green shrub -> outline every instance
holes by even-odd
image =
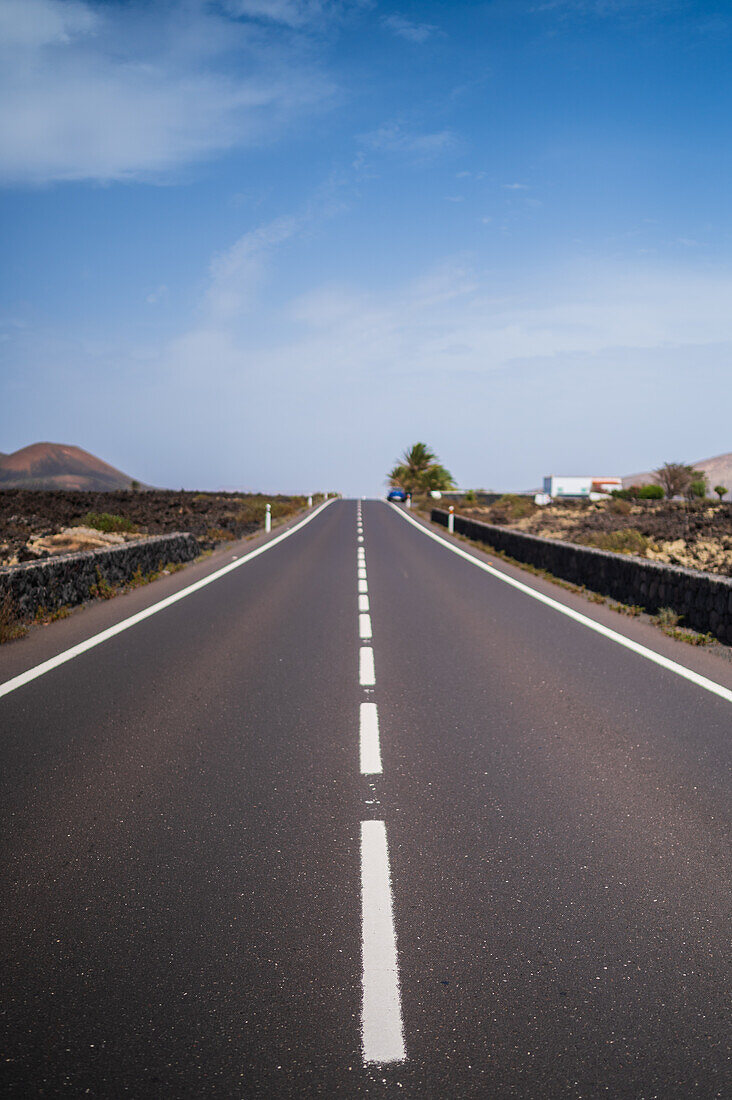
[[[81,520],[79,525],[89,527],[100,531],[104,533],[135,532],[136,528],[132,522],[126,517],[107,513],[102,513],[88,512]]]
[[[689,496],[693,499],[704,499],[706,496],[707,488],[706,479],[696,479],[689,485]]]
[[[648,484],[650,485],[639,486],[637,494],[637,499],[644,500],[663,499],[664,495],[662,487],[656,484]]]
[[[5,593],[0,599],[0,644],[22,637],[27,633],[27,626],[22,622],[12,599],[9,593]]]
[[[587,544],[605,550],[617,553],[631,554],[643,556],[649,545],[649,541],[641,532],[634,528],[622,528],[615,531],[592,534],[586,540]]]
[[[523,518],[531,515],[536,511],[537,507],[534,503],[532,498],[515,494],[504,494],[494,503],[495,519],[501,517],[504,522]]]
[[[668,607],[661,607],[653,620],[660,626],[664,628],[673,628],[679,626],[681,616],[672,608]]]
[[[613,490],[611,494],[614,498],[626,501],[658,499],[663,499],[664,495],[662,487],[657,484],[650,484],[646,485],[633,485],[626,489]]]

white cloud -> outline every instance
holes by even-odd
[[[270,255],[275,248],[295,235],[302,223],[293,217],[283,217],[243,235],[229,249],[216,255],[211,262],[209,270],[210,282],[206,297],[207,308],[215,320],[227,322],[235,319],[248,312],[255,303],[258,291],[267,271]]]
[[[322,15],[324,10],[328,5],[317,0],[228,0],[226,6],[228,11],[233,15],[284,24],[291,27],[301,27]]]
[[[397,14],[393,14],[382,19],[382,25],[395,34],[417,44],[421,44],[440,31],[437,26],[425,23],[415,23]]]
[[[504,189],[517,191],[522,190],[527,190],[529,189],[528,185],[518,182],[511,183],[507,183],[502,185]]]
[[[0,0],[0,182],[19,183],[93,179],[100,181],[150,179],[234,147],[270,139],[304,111],[312,110],[333,91],[327,81],[301,56],[291,37],[283,44],[274,33],[260,33],[205,6],[180,0],[158,7],[138,4],[94,6],[73,0]]]
[[[0,5],[0,41],[7,47],[41,46],[51,43],[67,43],[80,36],[93,33],[99,24],[98,16],[87,4],[73,0],[60,3],[56,0],[4,0]]]
[[[149,304],[157,304],[165,298],[167,297],[168,289],[165,284],[161,284],[154,290],[148,293],[145,300]]]
[[[456,136],[448,130],[425,133],[410,131],[398,123],[390,123],[362,136],[362,143],[373,150],[383,152],[401,152],[419,156],[432,156],[448,150],[456,144]]]

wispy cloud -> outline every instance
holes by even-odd
[[[641,20],[665,15],[686,9],[694,9],[695,5],[687,0],[543,0],[533,5],[533,12],[555,12],[561,15],[575,13],[605,18],[622,16],[637,20]]]
[[[362,136],[360,140],[367,147],[375,151],[388,152],[398,152],[429,157],[448,150],[456,145],[458,139],[451,130],[443,130],[432,132],[422,132],[411,130],[398,123],[390,123]]]
[[[301,27],[323,16],[325,9],[334,6],[320,0],[226,0],[226,8],[233,16],[246,17],[267,22],[280,23],[292,27]]]
[[[80,0],[0,0],[0,183],[29,183],[89,179],[102,181],[152,179],[228,149],[270,139],[305,111],[312,110],[332,93],[331,84],[289,37],[286,43],[279,41],[276,32],[251,34],[251,26],[205,5],[177,0],[159,7],[142,4],[93,6]]]
[[[271,254],[277,247],[294,236],[301,227],[302,221],[294,217],[282,217],[243,235],[229,248],[214,257],[209,267],[210,283],[206,297],[206,303],[211,317],[217,321],[228,321],[233,320],[248,312],[255,303],[258,291],[265,277]]]
[[[382,18],[382,25],[395,34],[416,44],[422,44],[435,35],[441,33],[438,26],[426,23],[416,23],[398,14],[393,14]]]
[[[502,185],[503,189],[514,191],[520,191],[529,190],[528,185],[518,182],[513,182],[511,183],[506,183]]]
[[[161,284],[154,290],[148,293],[145,299],[147,303],[153,305],[157,304],[165,298],[167,298],[168,288],[165,284]]]

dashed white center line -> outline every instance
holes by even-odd
[[[373,651],[370,646],[361,646],[359,656],[359,677],[361,686],[373,686],[375,683],[375,675]]]
[[[377,706],[375,702],[363,702],[360,706],[360,769],[362,774],[382,774]]]
[[[391,882],[385,822],[371,820],[361,822],[361,847],[363,999],[362,1006],[362,1049],[365,1062],[386,1063],[405,1060],[406,1055],[404,1040],[398,974],[396,937],[393,918]]]
[[[358,579],[358,593],[368,593],[367,581],[363,579]]]
[[[359,613],[359,634],[361,639],[366,640],[372,638],[372,627],[370,614],[366,613]]]
[[[358,567],[357,573],[358,579],[367,579],[367,575],[365,567]]]
[[[358,596],[358,606],[359,612],[369,612],[370,608],[369,603],[369,597],[362,594]]]
[[[364,541],[363,535],[359,534],[358,537],[358,542],[361,543]]]

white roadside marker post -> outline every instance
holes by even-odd
[[[271,532],[271,506],[268,502],[266,505],[265,524],[265,532],[267,533]]]
[[[308,508],[312,508],[312,506],[313,500],[312,495],[309,495],[307,500],[307,504]]]
[[[408,493],[406,499],[406,507],[411,510],[411,493]]]
[[[454,506],[449,506],[448,529],[449,533],[454,533]]]

